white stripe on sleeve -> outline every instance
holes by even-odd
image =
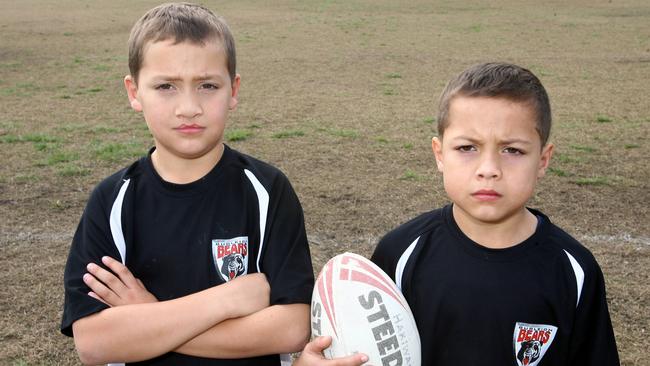
[[[403,272],[408,261],[410,257],[420,238],[421,237],[417,237],[409,246],[404,252],[400,258],[397,264],[395,275],[395,281],[398,288],[402,291],[402,280]]]
[[[260,229],[260,239],[258,255],[257,260],[257,271],[261,273],[260,264],[264,241],[266,221],[268,212],[269,200],[269,194],[263,186],[251,171],[245,169],[244,171],[248,178],[251,182],[256,192],[258,197],[259,207]]]
[[[109,220],[111,233],[115,244],[120,254],[121,258],[122,264],[126,264],[126,246],[122,227],[121,216],[124,197],[128,186],[130,182],[130,179],[126,179],[121,187],[117,197],[113,204],[111,211]]]
[[[584,282],[584,272],[582,268],[575,258],[568,252],[564,250],[571,264],[573,270],[575,274],[577,285],[577,297],[576,308],[580,302],[581,294]]]

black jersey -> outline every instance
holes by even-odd
[[[122,261],[158,300],[163,301],[185,296],[223,283],[247,273],[264,272],[271,287],[270,304],[309,303],[314,280],[301,205],[287,178],[276,168],[226,147],[219,162],[206,176],[189,184],[174,184],[164,181],[153,168],[150,155],[101,182],[92,193],[75,234],[65,270],[65,300],[61,331],[68,336],[72,336],[72,322],[108,307],[87,295],[89,289],[82,280],[87,263],[101,263],[101,257],[107,255]],[[159,365],[280,365],[279,355],[236,360],[217,360],[186,356],[172,352],[144,363]]]
[[[402,290],[413,312],[422,341],[422,365],[450,366],[467,365],[536,366],[620,365],[607,306],[602,272],[590,252],[538,211],[530,210],[540,219],[536,232],[524,242],[506,249],[490,249],[477,244],[464,235],[455,222],[451,205],[422,215],[390,232],[381,240],[371,259],[391,276]]]

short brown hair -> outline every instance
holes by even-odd
[[[148,11],[134,24],[128,41],[129,51],[129,67],[131,76],[137,81],[139,72],[143,62],[144,48],[148,42],[155,42],[173,39],[175,44],[186,41],[201,45],[205,45],[206,39],[215,38],[221,42],[225,52],[227,66],[231,81],[236,77],[236,56],[234,39],[228,26],[223,18],[216,15],[207,8],[200,5],[188,3],[166,3],[158,6]]]
[[[473,97],[496,97],[509,99],[514,101],[530,103],[535,110],[537,119],[536,128],[543,146],[547,143],[550,133],[552,120],[550,102],[546,91],[538,78],[530,71],[517,65],[505,63],[485,63],[475,65],[462,72],[448,83],[440,97],[438,120],[438,135],[442,138],[445,130],[449,123],[449,110],[451,102],[456,96]]]

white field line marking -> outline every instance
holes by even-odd
[[[641,245],[650,246],[650,237],[634,237],[627,233],[612,235],[583,235],[577,238],[579,241],[592,242],[599,242],[619,244],[621,243],[635,245]]]
[[[74,231],[68,232],[27,232],[23,231],[19,232],[10,232],[2,231],[0,234],[0,243],[10,243],[30,241],[43,243],[60,242],[71,242],[73,237]]]
[[[0,235],[0,243],[30,241],[43,242],[44,240],[51,241],[59,241],[68,242],[72,240],[74,230],[63,232],[24,232],[26,231],[14,232],[1,230]],[[634,245],[650,246],[650,237],[643,236],[635,237],[627,233],[612,235],[583,235],[575,237],[580,241],[589,242],[619,243]],[[374,248],[379,238],[371,236],[360,237],[353,241],[356,245],[347,245],[344,243],[337,243],[341,246],[349,246],[353,248],[359,244],[368,245]],[[336,241],[317,234],[309,234],[309,242],[316,245],[336,244]]]

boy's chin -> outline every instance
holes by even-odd
[[[462,219],[489,224],[498,224],[518,216],[527,212],[524,206],[508,210],[496,205],[468,205],[454,203],[454,217],[458,219]]]
[[[159,153],[159,155],[186,160],[195,160],[204,158],[215,155],[220,155],[222,152],[224,147],[222,142],[218,142],[217,144],[207,147],[202,147],[184,146],[171,149],[160,145],[156,144],[156,149],[153,154]]]

